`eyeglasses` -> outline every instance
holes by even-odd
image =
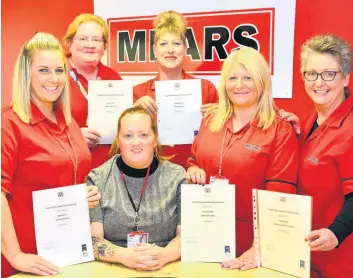
[[[102,38],[92,37],[94,38],[82,37],[74,37],[75,40],[81,45],[86,45],[90,42],[95,46],[99,46],[103,41],[103,39]]]
[[[331,81],[335,79],[337,73],[341,72],[339,71],[324,71],[320,73],[318,73],[314,71],[305,71],[304,74],[305,79],[310,82],[313,82],[317,80],[318,76],[321,76],[322,80],[327,81]]]

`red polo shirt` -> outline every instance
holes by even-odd
[[[191,146],[189,143],[184,145],[176,145],[172,147],[168,146],[164,146],[163,151],[163,155],[168,156],[175,155],[170,161],[185,167],[188,156],[190,152]],[[158,76],[134,87],[134,102],[140,98],[144,96],[149,96],[153,99],[156,100],[155,93],[155,82],[160,80],[159,74]],[[218,102],[218,93],[216,87],[209,81],[205,79],[201,79],[202,97],[202,104],[214,103]],[[187,74],[183,70],[183,75],[182,79],[195,79],[195,78]]]
[[[317,112],[313,113],[309,118],[304,127],[300,147],[300,160],[298,184],[300,193],[304,195],[309,195],[313,197],[313,230],[327,228],[332,222],[338,214],[343,204],[345,195],[353,192],[353,97],[349,96],[311,135],[308,139],[307,136],[313,125],[317,117]],[[326,277],[353,277],[353,236],[349,236],[338,248],[328,252],[312,252],[312,260],[313,268],[318,270]]]
[[[2,134],[1,159],[1,191],[8,193],[7,197],[15,229],[21,250],[27,253],[37,253],[35,238],[32,198],[33,191],[84,183],[90,169],[91,156],[77,123],[73,120],[68,126],[59,107],[55,112],[58,124],[54,124],[43,115],[35,104],[31,103],[32,115],[31,124],[25,124],[9,106],[2,111],[1,128]],[[2,274],[6,277],[15,271],[2,255]]]
[[[78,86],[69,74],[70,92],[71,110],[73,118],[75,119],[80,127],[86,127],[88,112],[88,105],[86,99],[80,90]],[[108,160],[108,153],[111,145],[98,145],[91,151],[92,155],[92,164],[91,168],[95,168],[99,166]],[[120,75],[110,68],[106,66],[99,62],[98,69],[97,79],[106,80],[121,80]],[[83,75],[79,74],[75,68],[73,69],[77,77],[88,94],[88,81]]]
[[[224,149],[229,148],[224,154],[222,166],[222,175],[228,179],[231,184],[236,184],[236,242],[237,256],[239,256],[251,247],[253,242],[252,193],[252,188],[292,193],[296,193],[296,184],[298,161],[298,142],[294,131],[290,124],[277,116],[272,125],[266,130],[262,130],[257,127],[257,120],[250,123],[237,132],[233,132],[232,121],[231,116],[218,132],[212,133],[207,125],[203,123],[198,134],[195,139],[192,148],[190,156],[187,162],[187,167],[195,165],[205,170],[207,176],[205,181],[209,182],[210,176],[216,176],[218,173],[222,143],[224,140]]]

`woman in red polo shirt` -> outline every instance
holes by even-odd
[[[71,118],[65,59],[63,51],[58,41],[51,35],[43,33],[38,33],[23,46],[19,54],[14,71],[12,104],[2,111],[1,127],[2,137],[1,156],[2,160],[1,179],[1,196],[2,226],[1,237],[2,245],[1,268],[2,277],[7,277],[19,271],[29,272],[40,275],[57,274],[58,268],[43,258],[37,255],[35,236],[32,197],[32,191],[83,183],[90,169],[90,154],[77,123]],[[88,191],[88,199],[90,207],[94,207],[100,198],[97,188],[89,186]]]
[[[306,238],[312,251],[320,251],[312,253],[312,270],[316,272],[319,277],[353,277],[353,236],[348,237],[353,230],[353,98],[349,91],[348,86],[351,70],[352,48],[341,38],[334,35],[320,35],[307,40],[302,47],[301,56],[301,70],[307,95],[314,101],[315,110],[308,119],[303,127],[301,138],[299,176],[298,180],[299,192],[313,197],[313,231]]]
[[[272,97],[271,77],[268,65],[262,55],[252,48],[242,48],[230,54],[223,65],[219,90],[219,105],[207,112],[200,130],[193,143],[191,153],[187,163],[187,179],[194,183],[210,183],[217,179],[228,179],[230,184],[236,184],[236,253],[238,258],[224,262],[221,266],[232,269],[237,268],[243,270],[256,267],[253,247],[252,190],[253,188],[292,193],[296,193],[296,184],[298,161],[298,143],[295,133],[289,123],[283,120],[278,116]]]
[[[157,112],[157,106],[155,100],[155,81],[172,80],[192,79],[195,78],[185,73],[182,67],[187,53],[186,33],[187,29],[187,23],[185,19],[181,14],[174,11],[165,11],[158,15],[154,23],[155,31],[153,48],[158,67],[158,75],[154,78],[134,87],[134,99],[135,105],[140,105],[154,114]],[[203,114],[207,108],[218,101],[218,95],[217,90],[211,82],[201,78],[202,94],[202,105],[201,110]],[[185,167],[188,154],[189,154],[191,145],[177,145],[172,147],[166,146],[163,154],[167,156],[172,155],[176,155],[171,159],[175,163]]]
[[[88,95],[88,80],[121,80],[120,75],[110,68],[103,65],[100,61],[106,48],[108,41],[108,30],[105,21],[101,18],[92,14],[81,14],[75,18],[69,26],[66,34],[64,38],[67,49],[67,54],[69,66],[70,80],[70,92],[71,110],[73,118],[77,121],[85,138],[92,155],[92,168],[96,168],[108,160],[108,154],[110,145],[101,145],[97,146],[101,135],[95,130],[87,127],[88,106],[87,101]]]

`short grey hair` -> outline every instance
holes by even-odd
[[[351,73],[352,63],[352,49],[350,45],[346,41],[340,37],[334,34],[324,34],[315,36],[305,41],[301,48],[301,73],[303,74],[305,70],[306,65],[308,58],[313,52],[321,54],[329,54],[333,56],[336,60],[339,66],[340,72],[345,76]],[[344,89],[347,96],[349,93],[348,87]]]

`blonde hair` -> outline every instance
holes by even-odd
[[[259,100],[256,113],[254,119],[258,117],[258,127],[263,130],[268,129],[274,121],[276,114],[276,107],[273,100],[272,93],[272,89],[271,76],[268,64],[262,55],[254,49],[249,47],[243,47],[232,52],[225,61],[222,68],[220,85],[219,86],[219,104],[212,109],[209,110],[206,115],[210,122],[210,130],[214,132],[219,131],[228,118],[233,114],[233,107],[226,90],[226,82],[235,63],[241,64],[250,74],[255,86],[256,91],[259,95]]]
[[[31,72],[30,68],[32,63],[33,57],[37,51],[57,51],[61,53],[63,61],[65,74],[67,68],[65,56],[62,48],[58,40],[53,35],[46,33],[38,32],[27,42],[23,45],[18,56],[15,66],[13,78],[12,93],[12,100],[11,105],[13,110],[24,123],[31,123],[31,107],[30,103],[31,99]],[[60,105],[67,125],[71,122],[70,101],[69,97],[68,82],[67,75],[64,88],[58,99],[54,102],[53,109]]]
[[[120,153],[120,149],[119,148],[117,139],[120,131],[121,129],[121,122],[124,117],[128,115],[139,114],[143,114],[149,116],[149,117],[151,121],[151,128],[156,138],[157,142],[157,146],[155,151],[155,155],[160,164],[174,156],[168,157],[161,156],[162,148],[161,144],[159,143],[158,136],[158,130],[157,125],[154,118],[150,112],[139,106],[135,106],[125,110],[120,116],[118,122],[118,133],[117,137],[112,144],[109,153],[109,158],[113,157],[115,155]]]
[[[157,17],[154,22],[155,33],[154,36],[154,44],[156,44],[162,35],[166,33],[171,33],[180,36],[180,37],[184,42],[184,44],[186,40],[187,22],[183,15],[177,12],[173,11],[164,11],[166,12],[161,12]]]
[[[346,76],[351,73],[352,59],[352,49],[350,45],[344,40],[340,37],[336,35],[332,34],[327,34],[323,35],[318,35],[308,39],[309,40],[305,41],[301,48],[301,72],[303,75],[306,68],[307,61],[310,55],[314,53],[323,54],[329,54],[333,56],[336,60],[339,66],[339,69],[343,76]],[[346,96],[350,94],[348,86],[344,90]]]
[[[108,28],[106,22],[100,17],[96,15],[92,14],[81,14],[76,17],[70,24],[64,37],[64,46],[68,56],[72,56],[69,52],[69,47],[71,44],[73,40],[80,25],[81,24],[87,22],[93,22],[97,24],[101,27],[102,33],[102,37],[104,44],[104,46],[105,50],[107,45],[108,39]]]

